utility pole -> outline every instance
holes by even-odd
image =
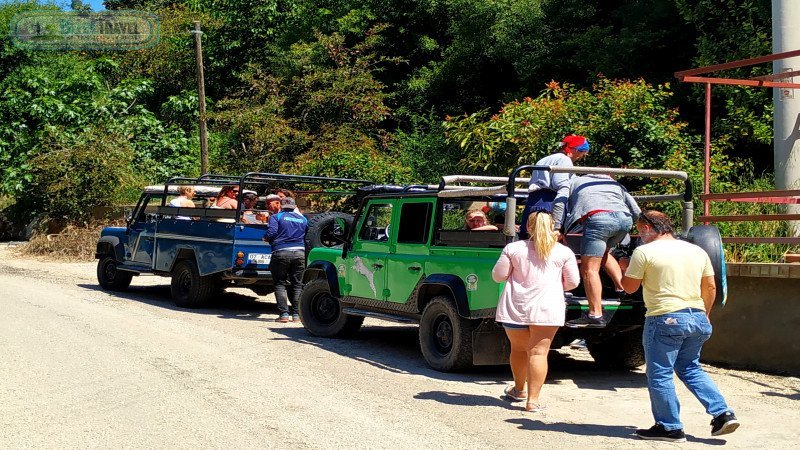
[[[200,138],[201,160],[201,174],[208,174],[208,147],[207,138],[206,109],[202,49],[201,37],[202,33],[199,21],[194,21],[194,30],[190,32],[194,34],[195,40],[197,68],[197,76],[199,103],[199,122]]]
[[[800,139],[796,130],[798,120],[800,116],[800,93],[790,89],[774,88],[774,165],[776,190],[789,190],[800,189]],[[793,0],[772,0],[772,16],[773,54],[800,49],[800,28],[796,25],[800,17],[800,2]],[[777,60],[773,63],[773,73],[777,73],[800,70],[800,57]],[[800,221],[789,221],[790,230],[795,236],[800,236]],[[800,205],[788,205],[787,213],[800,213]]]

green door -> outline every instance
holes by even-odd
[[[419,198],[417,199],[405,199],[398,205],[400,209],[395,236],[391,238],[395,248],[387,257],[387,300],[398,303],[405,303],[412,293],[425,273],[425,262],[429,255],[429,244],[433,215],[434,199],[428,198]]]
[[[384,200],[377,200],[369,203],[366,208],[366,212],[360,220],[358,235],[354,237],[352,249],[348,254],[347,278],[350,282],[345,288],[345,295],[380,300],[386,299],[386,276],[387,272],[386,261],[391,248],[390,238],[393,208],[391,202]]]

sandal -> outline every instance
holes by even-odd
[[[540,412],[545,410],[546,408],[547,407],[539,403],[532,402],[528,402],[525,407],[525,411],[530,412]]]
[[[513,385],[505,388],[504,392],[504,396],[506,400],[513,402],[523,401],[527,399],[527,393],[524,391],[519,391]]]

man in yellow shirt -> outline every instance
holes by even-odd
[[[673,381],[673,373],[679,378],[712,416],[712,435],[716,436],[731,433],[740,425],[713,381],[703,370],[699,362],[702,344],[710,338],[712,330],[709,317],[716,293],[713,268],[706,252],[698,246],[675,238],[670,219],[663,213],[656,211],[645,211],[638,217],[637,228],[644,244],[635,249],[622,282],[625,292],[633,293],[643,286],[643,296],[647,310],[643,334],[647,376],[652,412],[656,423],[652,428],[636,430],[637,436],[643,439],[682,442],[686,440],[679,414],[680,408]]]

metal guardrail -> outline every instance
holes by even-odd
[[[777,190],[771,191],[703,194],[700,199],[705,203],[712,201],[724,201],[748,203],[789,204],[800,204],[800,190]],[[739,215],[700,215],[697,220],[704,223],[735,222],[789,221],[800,220],[800,214],[794,213],[787,213],[783,214],[761,214]],[[723,243],[736,244],[775,244],[796,245],[800,244],[800,236],[792,237],[778,237],[774,236],[764,237],[733,237],[722,237]]]
[[[509,177],[503,177],[468,175],[454,175],[444,176],[438,186],[428,185],[429,189],[438,189],[438,197],[455,197],[467,195],[506,195],[507,211],[516,211],[517,196],[526,196],[528,192],[529,177],[520,177],[522,171],[548,171],[553,173],[600,174],[623,176],[664,178],[682,180],[684,184],[684,192],[675,194],[635,196],[636,201],[662,202],[667,201],[681,201],[683,206],[682,223],[683,229],[688,230],[693,224],[692,186],[687,173],[682,171],[613,168],[601,167],[574,167],[523,165],[515,168]],[[503,229],[504,234],[509,237],[514,236],[515,232],[515,215],[508,214]],[[476,186],[468,184],[488,184],[491,186]],[[465,185],[460,183],[470,183]]]

